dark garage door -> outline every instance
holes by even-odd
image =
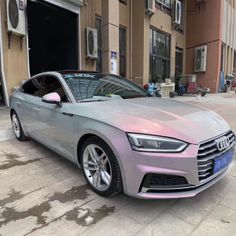
[[[78,15],[72,12],[40,0],[31,0],[27,2],[28,29],[30,70],[31,75],[46,71],[72,69],[78,69]]]

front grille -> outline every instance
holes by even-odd
[[[221,137],[218,137],[212,140],[208,141],[205,142],[200,145],[197,158],[198,160],[198,170],[199,180],[202,181],[208,178],[213,175],[214,159],[224,153],[228,151],[235,146],[235,137],[234,133],[230,131],[231,132],[225,133],[227,134],[222,135],[222,137],[225,136],[229,138],[230,144],[228,148],[224,150],[220,151],[218,149],[215,140]]]
[[[189,185],[185,177],[172,175],[158,174],[146,174],[142,182],[141,187],[147,188],[160,189],[167,189],[184,187],[189,186]]]

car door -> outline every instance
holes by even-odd
[[[43,76],[38,76],[31,79],[30,79],[23,84],[20,90],[20,95],[21,99],[18,100],[16,106],[17,106],[16,111],[19,116],[20,119],[25,131],[29,136],[33,137],[37,134],[38,124],[38,112],[39,112],[36,107],[36,104],[41,100],[40,95],[41,91],[41,87],[43,80]]]
[[[74,152],[74,148],[72,140],[73,130],[73,125],[70,120],[73,115],[67,113],[68,108],[71,104],[70,100],[66,93],[66,92],[62,85],[60,81],[56,76],[52,75],[46,75],[43,80],[41,92],[41,98],[45,95],[53,92],[57,92],[61,98],[62,104],[61,106],[53,104],[49,104],[42,101],[42,98],[37,105],[37,109],[39,110],[39,117],[38,115],[39,123],[38,137],[41,142],[68,158],[73,160]]]

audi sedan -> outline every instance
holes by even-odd
[[[141,198],[177,198],[192,197],[216,183],[225,175],[232,162],[235,145],[235,136],[226,122],[218,115],[211,111],[195,106],[175,101],[153,97],[144,90],[130,81],[118,76],[91,72],[66,71],[62,72],[48,72],[37,75],[28,80],[17,90],[13,94],[10,99],[12,127],[16,138],[21,141],[31,138],[36,140],[81,167],[84,176],[87,182],[95,192],[103,196],[111,196],[123,191],[129,195]]]

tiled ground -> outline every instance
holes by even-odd
[[[155,235],[159,236],[178,235],[201,235],[218,235],[227,236],[236,235],[236,167],[235,163],[225,178],[216,185],[195,197],[190,199],[172,200],[158,200],[150,201],[131,198],[122,194],[116,197],[107,199],[102,198],[90,191],[85,182],[79,169],[69,162],[35,142],[31,141],[21,143],[13,139],[0,142],[0,236],[21,236],[25,235],[36,236],[48,235],[63,236],[86,235],[110,235]],[[180,99],[187,102],[200,104],[219,112],[231,125],[236,132],[236,95],[232,94],[225,97],[208,96],[202,99],[186,97]],[[0,111],[0,129],[9,123]]]

